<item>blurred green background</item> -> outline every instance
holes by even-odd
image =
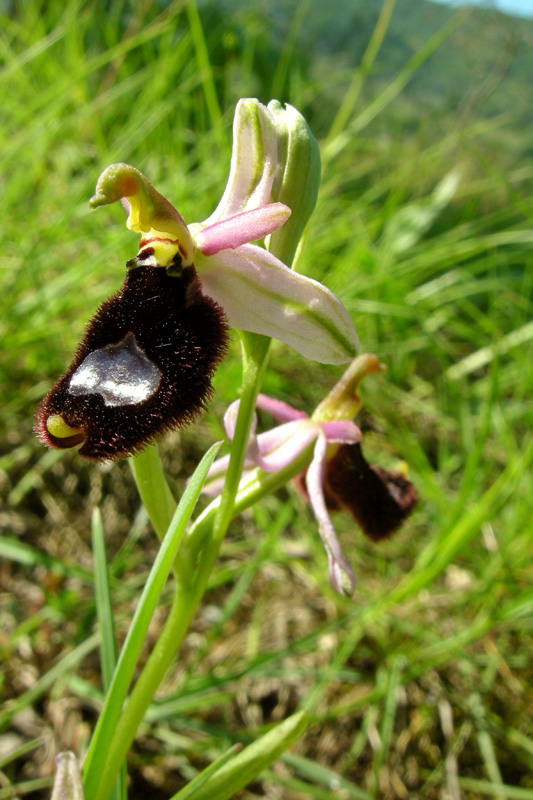
[[[532,354],[533,22],[488,10],[460,11],[421,0],[339,0],[333,9],[315,0],[279,2],[26,2],[0,4],[1,341],[0,550],[0,652],[3,664],[0,722],[0,797],[47,795],[55,748],[83,752],[101,700],[90,548],[90,511],[96,503],[103,509],[121,640],[156,547],[125,462],[105,467],[84,464],[74,452],[45,451],[32,434],[34,408],[64,368],[92,311],[122,283],[123,266],[138,248],[118,207],[90,212],[87,203],[102,168],[117,160],[134,164],[174,203],[188,222],[202,220],[216,207],[229,167],[233,109],[241,95],[290,102],[305,115],[321,146],[323,175],[320,197],[297,268],[337,292],[355,321],[363,351],[377,352],[389,371],[364,383],[366,453],[386,466],[405,459],[420,496],[417,511],[396,537],[378,547],[365,541],[348,516],[335,519],[360,584],[353,600],[341,599],[330,589],[325,558],[310,511],[290,486],[233,524],[203,608],[130,756],[131,798],[168,798],[233,741],[247,741],[299,707],[310,709],[314,723],[296,748],[240,796],[244,798],[533,798],[532,584]],[[178,495],[202,452],[221,434],[223,409],[236,397],[241,378],[237,343],[216,377],[216,397],[206,418],[190,430],[170,435],[162,444],[162,455]],[[342,369],[313,364],[276,342],[263,390],[310,412],[340,375]],[[164,617],[153,622],[151,648]]]

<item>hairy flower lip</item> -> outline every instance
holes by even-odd
[[[359,445],[342,444],[328,461],[324,484],[327,505],[333,500],[336,508],[342,508],[348,511],[357,522],[365,535],[373,541],[378,542],[391,536],[402,524],[412,511],[417,501],[417,493],[415,487],[405,476],[395,471],[370,465],[365,458]],[[353,484],[358,486],[361,491],[353,492]]]
[[[107,461],[131,456],[169,430],[191,424],[205,410],[212,393],[212,377],[227,348],[227,326],[222,309],[201,292],[194,267],[187,267],[175,276],[165,267],[138,266],[128,270],[122,288],[101,304],[86,329],[70,365],[43,400],[37,413],[36,431],[45,444],[63,449],[80,443],[79,455],[94,461]]]

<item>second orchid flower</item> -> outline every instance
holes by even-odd
[[[364,457],[360,445],[362,433],[352,420],[362,407],[358,384],[367,376],[384,369],[376,355],[366,354],[354,360],[341,379],[310,417],[286,404],[264,395],[258,395],[257,408],[264,410],[282,424],[258,435],[255,421],[249,441],[242,483],[244,488],[254,467],[265,472],[276,472],[287,468],[307,448],[314,443],[313,453],[305,473],[297,478],[296,483],[306,496],[317,520],[319,532],[327,554],[330,579],[335,590],[342,594],[352,595],[356,583],[353,571],[342,549],[331,520],[330,511],[343,509],[349,511],[367,536],[375,541],[385,538],[395,531],[410,514],[418,498],[414,486],[401,472],[371,466]],[[221,490],[228,464],[227,456],[216,461],[210,471],[204,492],[215,497]],[[228,438],[232,441],[239,400],[227,409],[224,422]]]

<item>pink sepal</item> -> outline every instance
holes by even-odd
[[[287,466],[316,438],[319,433],[317,426],[310,422],[294,420],[260,434],[257,438],[258,452],[254,453],[248,451],[257,466],[265,472],[274,472]]]
[[[261,393],[257,395],[256,407],[266,412],[279,421],[284,422],[307,418],[307,413],[296,410],[288,404],[270,397]]]
[[[329,443],[356,443],[360,442],[362,438],[362,434],[359,428],[354,422],[346,420],[331,420],[333,421],[321,422],[318,423],[323,430]]]
[[[223,307],[231,327],[277,338],[293,347],[307,358],[324,363],[339,364],[351,359],[357,348],[357,336],[349,315],[339,299],[322,284],[291,270],[272,254],[257,245],[243,244],[235,250],[222,250],[215,256],[207,256],[197,251],[195,264],[204,292]]]
[[[352,595],[356,585],[356,578],[343,552],[327,510],[323,489],[326,454],[328,442],[325,435],[320,435],[317,440],[313,459],[308,469],[306,477],[306,485],[311,505],[319,526],[319,532],[328,556],[329,573],[331,582],[335,590],[341,594]]]

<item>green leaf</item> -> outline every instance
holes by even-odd
[[[95,600],[101,635],[101,641],[100,645],[102,673],[104,689],[108,690],[116,664],[116,649],[113,614],[110,592],[108,571],[105,548],[104,534],[101,515],[99,508],[94,507],[92,517],[92,541],[94,560],[95,590]]]
[[[104,772],[109,745],[113,737],[143,643],[160,595],[171,568],[208,471],[220,447],[220,443],[213,445],[203,458],[192,477],[183,495],[162,543],[142,594],[120,656],[115,673],[86,758],[84,769],[86,798],[90,800],[100,799],[99,784]]]
[[[170,799],[173,800],[194,800],[197,791],[205,785],[208,779],[212,777],[215,773],[219,771],[221,767],[233,758],[242,748],[241,744],[236,744],[200,773],[181,790]]]
[[[86,583],[92,583],[93,577],[90,571],[83,568],[75,564],[69,564],[58,558],[38,550],[30,545],[20,541],[13,536],[0,536],[0,557],[4,559],[14,561],[29,567],[42,566],[68,576],[77,578]]]
[[[196,800],[225,800],[252,781],[272,763],[282,755],[288,747],[296,741],[305,731],[308,723],[308,714],[304,711],[295,714],[285,720],[249,746],[233,759],[216,771],[192,797]],[[177,800],[177,795],[171,800]]]

